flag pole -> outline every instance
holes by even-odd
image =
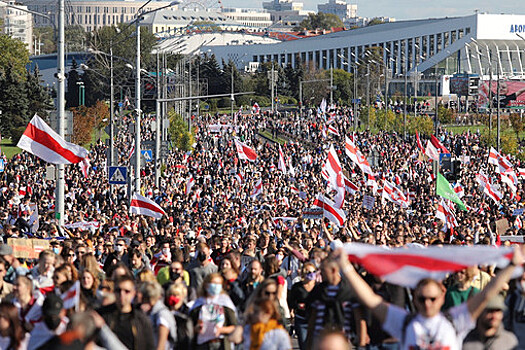
[[[65,26],[64,28],[65,18],[64,10],[65,4],[65,0],[58,0],[58,29],[57,60],[57,77],[58,81],[57,96],[57,133],[63,138],[65,138],[65,68]],[[65,183],[64,179],[65,173],[65,164],[58,164],[56,175],[56,200],[55,217],[58,221],[58,226],[61,228],[64,224],[64,191]]]

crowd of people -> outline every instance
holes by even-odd
[[[468,211],[456,211],[454,227],[435,216],[441,198],[436,196],[433,166],[423,155],[415,137],[382,132],[375,134],[355,131],[350,108],[335,108],[326,114],[309,113],[302,119],[298,113],[237,113],[234,117],[206,115],[193,118],[195,142],[190,153],[172,148],[166,157],[159,185],[155,186],[154,168],[148,162],[141,171],[142,195],[155,201],[167,214],[160,219],[130,213],[129,187],[108,184],[107,146],[101,141],[91,147],[87,177],[77,166],[67,166],[65,226],[58,226],[54,208],[54,181],[46,179],[46,163],[25,151],[8,160],[0,182],[0,221],[3,243],[0,247],[0,349],[74,349],[78,348],[137,349],[308,349],[525,349],[525,273],[516,279],[512,272],[523,262],[520,249],[516,249],[511,265],[497,272],[492,266],[476,266],[451,274],[445,281],[423,280],[412,290],[391,284],[350,263],[340,248],[342,243],[358,242],[388,247],[510,244],[499,239],[503,234],[518,242],[522,233],[520,217],[513,215],[524,195],[521,183],[511,189],[488,161],[489,150],[476,132],[457,135],[441,129],[437,137],[462,163],[455,182],[460,184]],[[318,194],[332,195],[322,174],[329,147],[333,145],[342,163],[345,176],[358,187],[345,193],[343,208],[347,220],[341,225],[310,213]],[[345,136],[350,137],[366,158],[375,152],[374,181],[345,155]],[[49,243],[36,260],[20,258],[11,243],[13,238],[46,239]],[[128,165],[133,140],[123,126],[115,139],[119,165]],[[389,180],[410,199],[408,207],[384,200],[380,190]],[[504,194],[498,202],[485,195],[477,180],[481,172]],[[264,129],[290,136],[282,148],[284,162],[279,161],[279,145],[257,134]],[[257,154],[255,162],[240,159],[234,139],[249,145]],[[143,118],[144,141],[154,138],[148,126],[154,118]],[[119,121],[125,126],[133,122],[124,116]],[[508,157],[517,169],[520,161]]]

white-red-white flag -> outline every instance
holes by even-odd
[[[331,145],[324,165],[322,169],[328,177],[327,181],[335,183],[337,178],[342,172],[342,168],[335,148]]]
[[[361,171],[367,174],[374,175],[374,174],[369,163],[362,153],[358,150],[353,141],[346,137],[345,138],[345,151],[349,158],[357,165],[358,165]]]
[[[443,221],[448,228],[453,228],[458,226],[458,223],[456,219],[455,214],[452,208],[446,203],[445,199],[442,198],[437,210],[435,217]]]
[[[426,155],[431,159],[439,162],[440,158],[438,149],[434,146],[430,140],[428,140],[427,143],[425,151],[425,155]]]
[[[155,202],[145,197],[135,193],[131,199],[130,212],[134,214],[146,215],[154,218],[159,219],[166,215],[167,216],[166,212]]]
[[[244,143],[236,139],[234,140],[235,144],[238,154],[240,160],[244,159],[252,162],[256,160],[257,159],[257,155],[253,149],[248,146]]]
[[[75,164],[80,162],[88,156],[88,151],[84,148],[75,144],[66,141],[60,136],[36,114],[34,115],[16,146],[40,158],[49,163],[56,164]]]
[[[404,208],[406,208],[409,206],[409,202],[407,196],[398,188],[395,185],[388,181],[384,181],[383,189],[382,194],[382,199],[386,199],[394,203],[399,205]]]
[[[389,249],[374,245],[351,243],[344,246],[344,251],[349,255],[349,260],[363,266],[368,272],[385,280],[390,283],[411,288],[415,287],[419,281],[425,278],[431,278],[437,280],[441,280],[450,274],[477,265],[490,265],[495,264],[501,268],[508,265],[513,255],[513,248],[501,247],[497,248],[483,245],[469,246],[456,246],[440,247],[434,246],[426,248],[422,248],[411,246]]]
[[[416,129],[415,133],[416,135],[417,145],[419,150],[423,152],[424,152],[424,148],[423,147],[418,133]]]
[[[359,189],[357,185],[356,185],[350,180],[345,176],[343,176],[345,186],[345,190],[351,194],[352,195],[353,195],[360,190]]]
[[[462,198],[465,194],[465,192],[463,186],[459,183],[461,182],[457,182],[453,187],[454,191],[458,197],[458,198]]]
[[[194,177],[190,175],[190,176],[186,181],[185,195],[188,195],[191,191],[192,187],[195,185],[195,181]]]
[[[251,198],[255,198],[260,194],[262,194],[263,190],[263,186],[262,181],[260,178],[255,184],[253,189],[250,195]]]
[[[61,297],[63,301],[64,307],[64,309],[71,309],[73,308],[78,309],[80,297],[81,290],[80,289],[80,282],[76,281],[68,290],[63,293],[62,293]]]
[[[242,171],[241,173],[240,171],[236,173],[235,178],[235,179],[239,184],[241,187],[244,183],[244,177],[242,173]]]
[[[255,102],[252,107],[252,113],[255,114],[259,114],[260,112],[260,108],[257,102]]]
[[[522,229],[523,228],[523,224],[521,219],[520,216],[517,216],[514,222],[514,227],[518,230]]]
[[[503,196],[499,191],[495,189],[493,185],[487,182],[484,187],[483,191],[486,195],[497,203],[499,203],[503,197]]]
[[[518,176],[522,178],[524,178],[525,176],[525,168],[518,168],[520,167],[517,168],[518,172]]]
[[[285,161],[285,159],[280,143],[279,146],[279,154],[278,165],[278,169],[280,170],[285,174],[287,173],[287,169]]]
[[[323,209],[323,215],[339,227],[343,226],[346,220],[346,216],[343,210],[339,209],[335,206],[335,203],[321,194],[318,194],[317,198],[313,204],[318,207]]]
[[[91,166],[88,158],[87,157],[83,159],[79,164],[80,169],[85,178],[87,178],[89,173],[89,170]]]
[[[330,125],[327,129],[329,133],[334,134],[332,135],[340,136],[340,134],[338,130],[332,125]]]

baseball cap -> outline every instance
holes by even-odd
[[[42,305],[42,312],[44,315],[53,316],[58,316],[63,308],[64,304],[63,305],[63,300],[58,296],[55,294],[48,294]]]
[[[1,244],[0,247],[0,256],[11,255],[13,254],[13,250],[11,246],[5,244]]]
[[[497,310],[506,311],[507,307],[505,304],[503,296],[499,294],[489,300],[488,304],[486,305],[485,310]]]

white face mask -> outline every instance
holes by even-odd
[[[115,247],[115,251],[118,252],[122,252],[124,248],[123,246],[117,245]]]

